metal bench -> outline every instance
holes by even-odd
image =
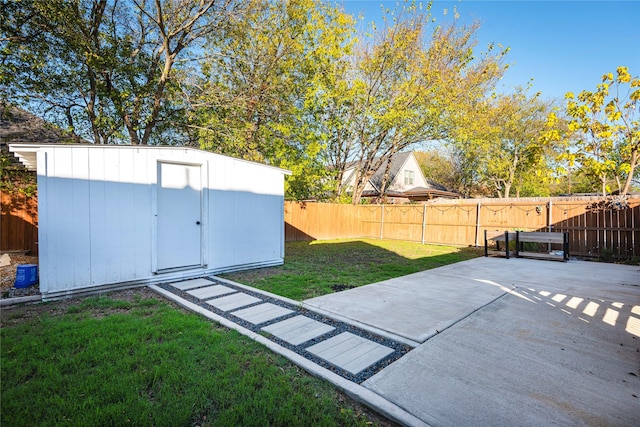
[[[542,259],[557,260],[566,262],[569,258],[568,237],[568,232],[523,232],[519,231],[513,232],[489,232],[485,229],[485,256],[494,255],[504,256],[509,260],[511,252],[509,246],[509,242],[515,241],[515,256]],[[534,243],[547,244],[547,250],[543,252],[527,251],[524,250],[524,243]],[[551,245],[562,245],[562,250],[552,250]],[[489,242],[495,242],[497,249],[489,249]],[[501,244],[505,245],[501,250]]]
[[[516,240],[516,257],[525,257],[542,259],[557,260],[566,262],[569,257],[568,232],[521,232],[517,231],[515,236]],[[547,244],[547,252],[542,252],[524,251],[523,248],[525,242]],[[551,244],[562,245],[562,250],[552,250]]]

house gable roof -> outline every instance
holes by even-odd
[[[409,157],[414,153],[410,152],[402,152],[396,154],[392,157],[391,164],[389,170],[389,175],[388,184],[392,183],[407,161]],[[383,179],[387,166],[389,160],[387,158],[376,171],[369,181],[378,191],[381,187]]]
[[[441,191],[445,191],[445,192],[449,191],[445,186],[441,184],[427,178],[426,179],[427,185],[427,189]],[[412,191],[418,189],[418,187],[414,188],[416,189],[412,189]]]
[[[71,135],[29,112],[20,108],[4,103],[0,103],[0,150],[4,153],[9,153],[9,144],[62,144],[88,142],[79,137]],[[14,165],[14,167],[21,167],[19,160],[9,154],[8,157]],[[35,169],[25,164],[28,170],[35,170]]]
[[[410,151],[408,152],[401,152],[394,155],[391,161],[391,165],[389,171],[388,188],[392,182],[393,183],[397,176],[404,167],[410,157],[415,155]],[[424,187],[420,186],[406,191],[406,192],[417,191],[428,191],[432,190],[456,194],[451,192],[444,186],[436,182],[425,177],[420,167],[417,172],[423,176],[427,185]],[[388,160],[385,160],[370,179],[370,183],[377,189],[379,190],[381,186],[385,171],[387,166]]]
[[[23,109],[5,104],[0,104],[0,140],[4,146],[10,143],[37,143],[41,144],[62,143],[74,143],[87,142],[76,136],[71,136],[61,129]]]

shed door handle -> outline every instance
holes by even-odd
[[[196,221],[196,224],[199,225],[202,223],[200,221]]]

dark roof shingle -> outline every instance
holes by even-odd
[[[411,155],[411,152],[402,152],[395,154],[392,158],[391,163],[389,171],[389,178],[387,182],[389,183],[393,182],[396,176],[397,175],[409,156]],[[376,187],[374,188],[380,189],[388,162],[387,158],[376,171],[370,179],[370,183]]]
[[[23,109],[4,103],[0,102],[0,149],[2,152],[9,153],[9,144],[17,144],[22,143],[26,144],[65,143],[77,143],[88,142],[74,135],[70,135],[66,132],[41,118]],[[20,164],[17,159],[12,154],[7,157],[9,157],[16,166]]]

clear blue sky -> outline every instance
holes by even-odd
[[[493,42],[512,48],[505,59],[510,65],[500,85],[508,87],[527,84],[533,78],[533,90],[542,92],[543,98],[562,99],[567,90],[577,93],[583,90],[595,90],[603,73],[614,72],[619,65],[627,66],[633,76],[640,76],[640,0],[614,1],[538,1],[517,0],[489,1],[475,0],[443,1],[435,0],[432,9],[432,15],[439,21],[444,21],[443,9],[448,9],[450,15],[455,7],[464,23],[479,21],[481,26],[478,32],[478,49],[484,50],[489,43]],[[373,21],[380,22],[381,5],[392,10],[398,2],[375,0],[334,0],[353,16],[363,15],[363,22],[367,24]]]

